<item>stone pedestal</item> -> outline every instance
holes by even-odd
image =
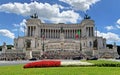
[[[64,39],[64,33],[60,33],[60,39]]]
[[[2,48],[2,52],[5,53],[7,49],[6,43],[4,41]]]
[[[31,59],[32,57],[32,50],[30,49],[28,50],[26,50],[26,59]]]
[[[93,56],[98,57],[99,57],[99,55],[98,50],[93,50]]]

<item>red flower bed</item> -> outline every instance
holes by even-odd
[[[43,67],[59,67],[61,63],[61,61],[53,60],[40,60],[42,61],[31,62],[24,65],[24,68],[30,68]]]

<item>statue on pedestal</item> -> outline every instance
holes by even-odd
[[[63,28],[62,26],[60,30],[61,32],[62,34],[63,32]]]
[[[5,52],[7,49],[6,43],[4,41],[2,48],[2,52]]]
[[[85,14],[84,20],[85,19],[90,19],[92,17],[88,16],[88,14]]]
[[[61,32],[60,35],[60,39],[64,39],[64,35],[63,31],[64,33],[63,27],[61,27],[60,32]]]
[[[34,14],[29,17],[33,18],[38,18],[38,16],[35,12]]]

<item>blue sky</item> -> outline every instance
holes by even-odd
[[[4,41],[5,42],[8,44],[13,44],[14,40],[14,38],[17,38],[19,34],[19,36],[24,36],[24,31],[23,27],[25,26],[26,19],[28,19],[30,15],[31,15],[35,12],[37,12],[38,15],[42,22],[49,23],[80,23],[84,16],[84,13],[88,13],[89,16],[95,21],[95,25],[97,28],[97,35],[107,39],[107,43],[113,44],[113,42],[116,42],[118,46],[119,44],[120,46],[120,15],[120,0],[37,0],[33,2],[34,1],[28,0],[2,0],[0,3],[0,45],[2,45]]]

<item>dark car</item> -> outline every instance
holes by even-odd
[[[36,61],[38,59],[34,58],[32,58],[28,60],[32,61]]]
[[[78,56],[79,57],[74,57],[71,59],[75,60],[79,60],[84,59],[82,57]]]
[[[92,57],[90,58],[85,59],[87,60],[98,60],[98,58],[96,57]]]
[[[119,57],[117,58],[116,59],[116,60],[120,60],[120,57]]]

